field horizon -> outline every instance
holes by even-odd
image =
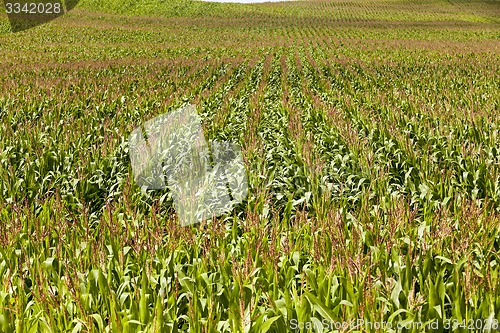
[[[500,3],[496,0],[379,0],[324,0],[247,4],[170,0],[108,1],[81,0],[75,8],[51,22],[13,34],[5,11],[0,12],[0,332],[496,332],[500,326]],[[181,227],[170,190],[142,190],[133,177],[128,140],[132,131],[152,119],[190,104],[196,107],[207,142],[226,141],[240,145],[248,183],[248,196],[230,211],[198,224]]]

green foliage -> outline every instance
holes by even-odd
[[[332,332],[334,323],[372,323],[350,328],[356,332],[422,332],[431,323],[440,332],[481,331],[500,320],[500,152],[498,17],[495,1],[316,1],[253,5],[214,4],[186,1],[82,1],[72,12],[48,24],[19,34],[0,34],[0,314],[0,332]],[[242,147],[248,172],[249,196],[230,213],[184,229],[178,223],[169,191],[142,191],[133,181],[126,139],[132,130],[147,120],[174,109],[187,102],[197,105],[207,139],[237,141]],[[2,16],[0,30],[8,26]]]

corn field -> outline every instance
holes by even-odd
[[[74,10],[51,22],[20,33],[11,33],[6,14],[0,16],[0,332],[494,332],[500,329],[500,9],[498,0],[346,0],[296,1],[250,5],[177,1],[111,1],[82,0]],[[230,212],[199,224],[184,227],[179,224],[169,190],[144,191],[133,180],[127,139],[134,128],[155,117],[188,104],[196,105],[207,140],[231,141],[241,145],[248,179],[248,196]]]

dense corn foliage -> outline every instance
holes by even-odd
[[[497,1],[386,0],[310,1],[249,5],[170,1],[109,1],[82,0],[75,10],[49,24],[11,35],[6,17],[0,17],[0,332],[329,332],[338,329],[324,323],[386,323],[384,327],[362,325],[349,327],[351,332],[421,332],[425,329],[411,323],[438,325],[428,331],[443,332],[480,331],[500,320],[500,59],[500,7]],[[191,227],[180,227],[168,191],[142,191],[133,181],[127,143],[129,133],[143,122],[189,102],[197,106],[208,139],[230,140],[241,144],[248,173],[249,197],[230,213]]]

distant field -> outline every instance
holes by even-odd
[[[394,0],[300,1],[248,5],[208,3],[189,1],[110,1],[82,0],[74,10],[50,23],[12,35],[5,14],[0,15],[0,303],[0,332],[332,332],[336,331],[365,332],[423,332],[455,332],[495,331],[500,317],[500,1],[428,1]],[[209,222],[181,228],[167,190],[143,192],[133,180],[127,141],[131,131],[146,121],[188,103],[196,105],[207,139],[235,141],[242,146],[249,180],[249,197],[232,211]]]

